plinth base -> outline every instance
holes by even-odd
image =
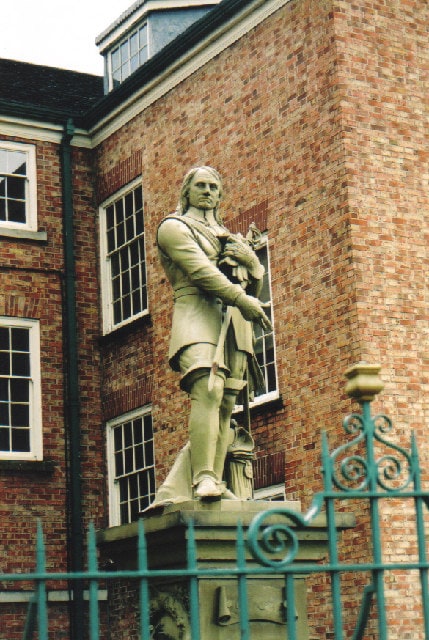
[[[168,570],[187,569],[187,556],[188,523],[191,519],[194,524],[196,562],[199,569],[223,569],[221,575],[197,576],[201,640],[239,640],[241,636],[237,577],[232,574],[237,565],[237,526],[240,522],[245,534],[256,514],[276,508],[300,512],[300,502],[271,502],[219,500],[214,502],[190,501],[167,506],[147,512],[143,518],[146,537],[149,569],[163,570],[163,576],[151,579],[151,621],[153,629],[160,628],[160,635],[150,636],[181,640],[189,637],[189,613],[190,607],[189,582],[186,576],[168,576]],[[286,622],[289,615],[295,615],[299,640],[309,640],[308,632],[305,577],[299,572],[299,563],[320,561],[327,553],[326,520],[320,515],[308,526],[299,531],[292,522],[288,526],[295,528],[299,544],[299,551],[295,560],[297,570],[295,577],[295,611],[288,611],[285,593],[285,577],[267,568],[266,573],[248,576],[246,580],[248,616],[252,640],[276,640],[287,637]],[[137,569],[137,522],[99,532],[98,541],[102,555],[108,557],[115,569]],[[345,514],[337,524],[341,528],[353,526],[353,519]],[[262,566],[246,551],[246,568]],[[223,573],[230,568],[231,575]]]

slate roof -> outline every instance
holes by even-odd
[[[19,112],[19,105],[34,109],[35,116],[41,114],[45,109],[58,114],[58,118],[81,117],[103,97],[103,78],[84,73],[0,58],[0,103],[3,107],[7,102]]]
[[[43,120],[58,124],[64,124],[68,118],[73,118],[74,125],[89,130],[125,103],[133,94],[152,81],[196,45],[218,28],[224,26],[232,18],[249,4],[249,0],[220,0],[222,1],[151,58],[114,90],[103,96],[103,78],[82,73],[10,60],[0,59],[0,114],[16,118],[27,118]]]

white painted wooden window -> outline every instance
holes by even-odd
[[[42,437],[41,395],[40,374],[40,344],[39,322],[35,320],[13,318],[9,317],[0,317],[0,459],[41,460],[43,452]]]
[[[256,324],[254,324],[255,340],[255,354],[264,378],[265,384],[265,393],[255,396],[255,403],[265,402],[278,397],[278,385],[277,378],[274,329],[266,331]],[[259,245],[255,249],[259,259],[265,268],[262,291],[259,297],[263,303],[269,303],[269,306],[264,309],[274,326],[271,297],[269,249],[267,236],[263,236]]]
[[[103,315],[103,325],[105,334],[147,313],[148,300],[147,295],[145,239],[142,184],[134,184],[120,192],[102,207],[100,216],[101,228],[101,252]]]
[[[0,227],[19,229],[25,229],[33,231],[37,231],[37,192],[35,147],[31,145],[15,143],[7,141],[0,141]]]
[[[149,408],[143,408],[124,415],[107,423],[107,437],[108,455],[110,522],[111,526],[129,523],[138,519],[139,513],[151,503],[155,496],[155,467],[152,416]]]
[[[148,29],[147,22],[134,30],[128,35],[116,46],[112,50],[108,55],[110,83],[110,89],[117,87],[136,70],[145,63],[148,58]]]

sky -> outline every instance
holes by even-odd
[[[102,32],[127,9],[134,4],[134,0],[0,0],[0,57],[89,73],[103,76],[103,60],[95,43],[96,37]]]

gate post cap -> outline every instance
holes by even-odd
[[[377,364],[371,364],[364,362],[359,362],[346,370],[345,375],[348,380],[346,384],[345,390],[348,395],[360,402],[368,401],[372,401],[376,395],[382,391],[384,384],[378,375],[381,369],[381,365]]]

